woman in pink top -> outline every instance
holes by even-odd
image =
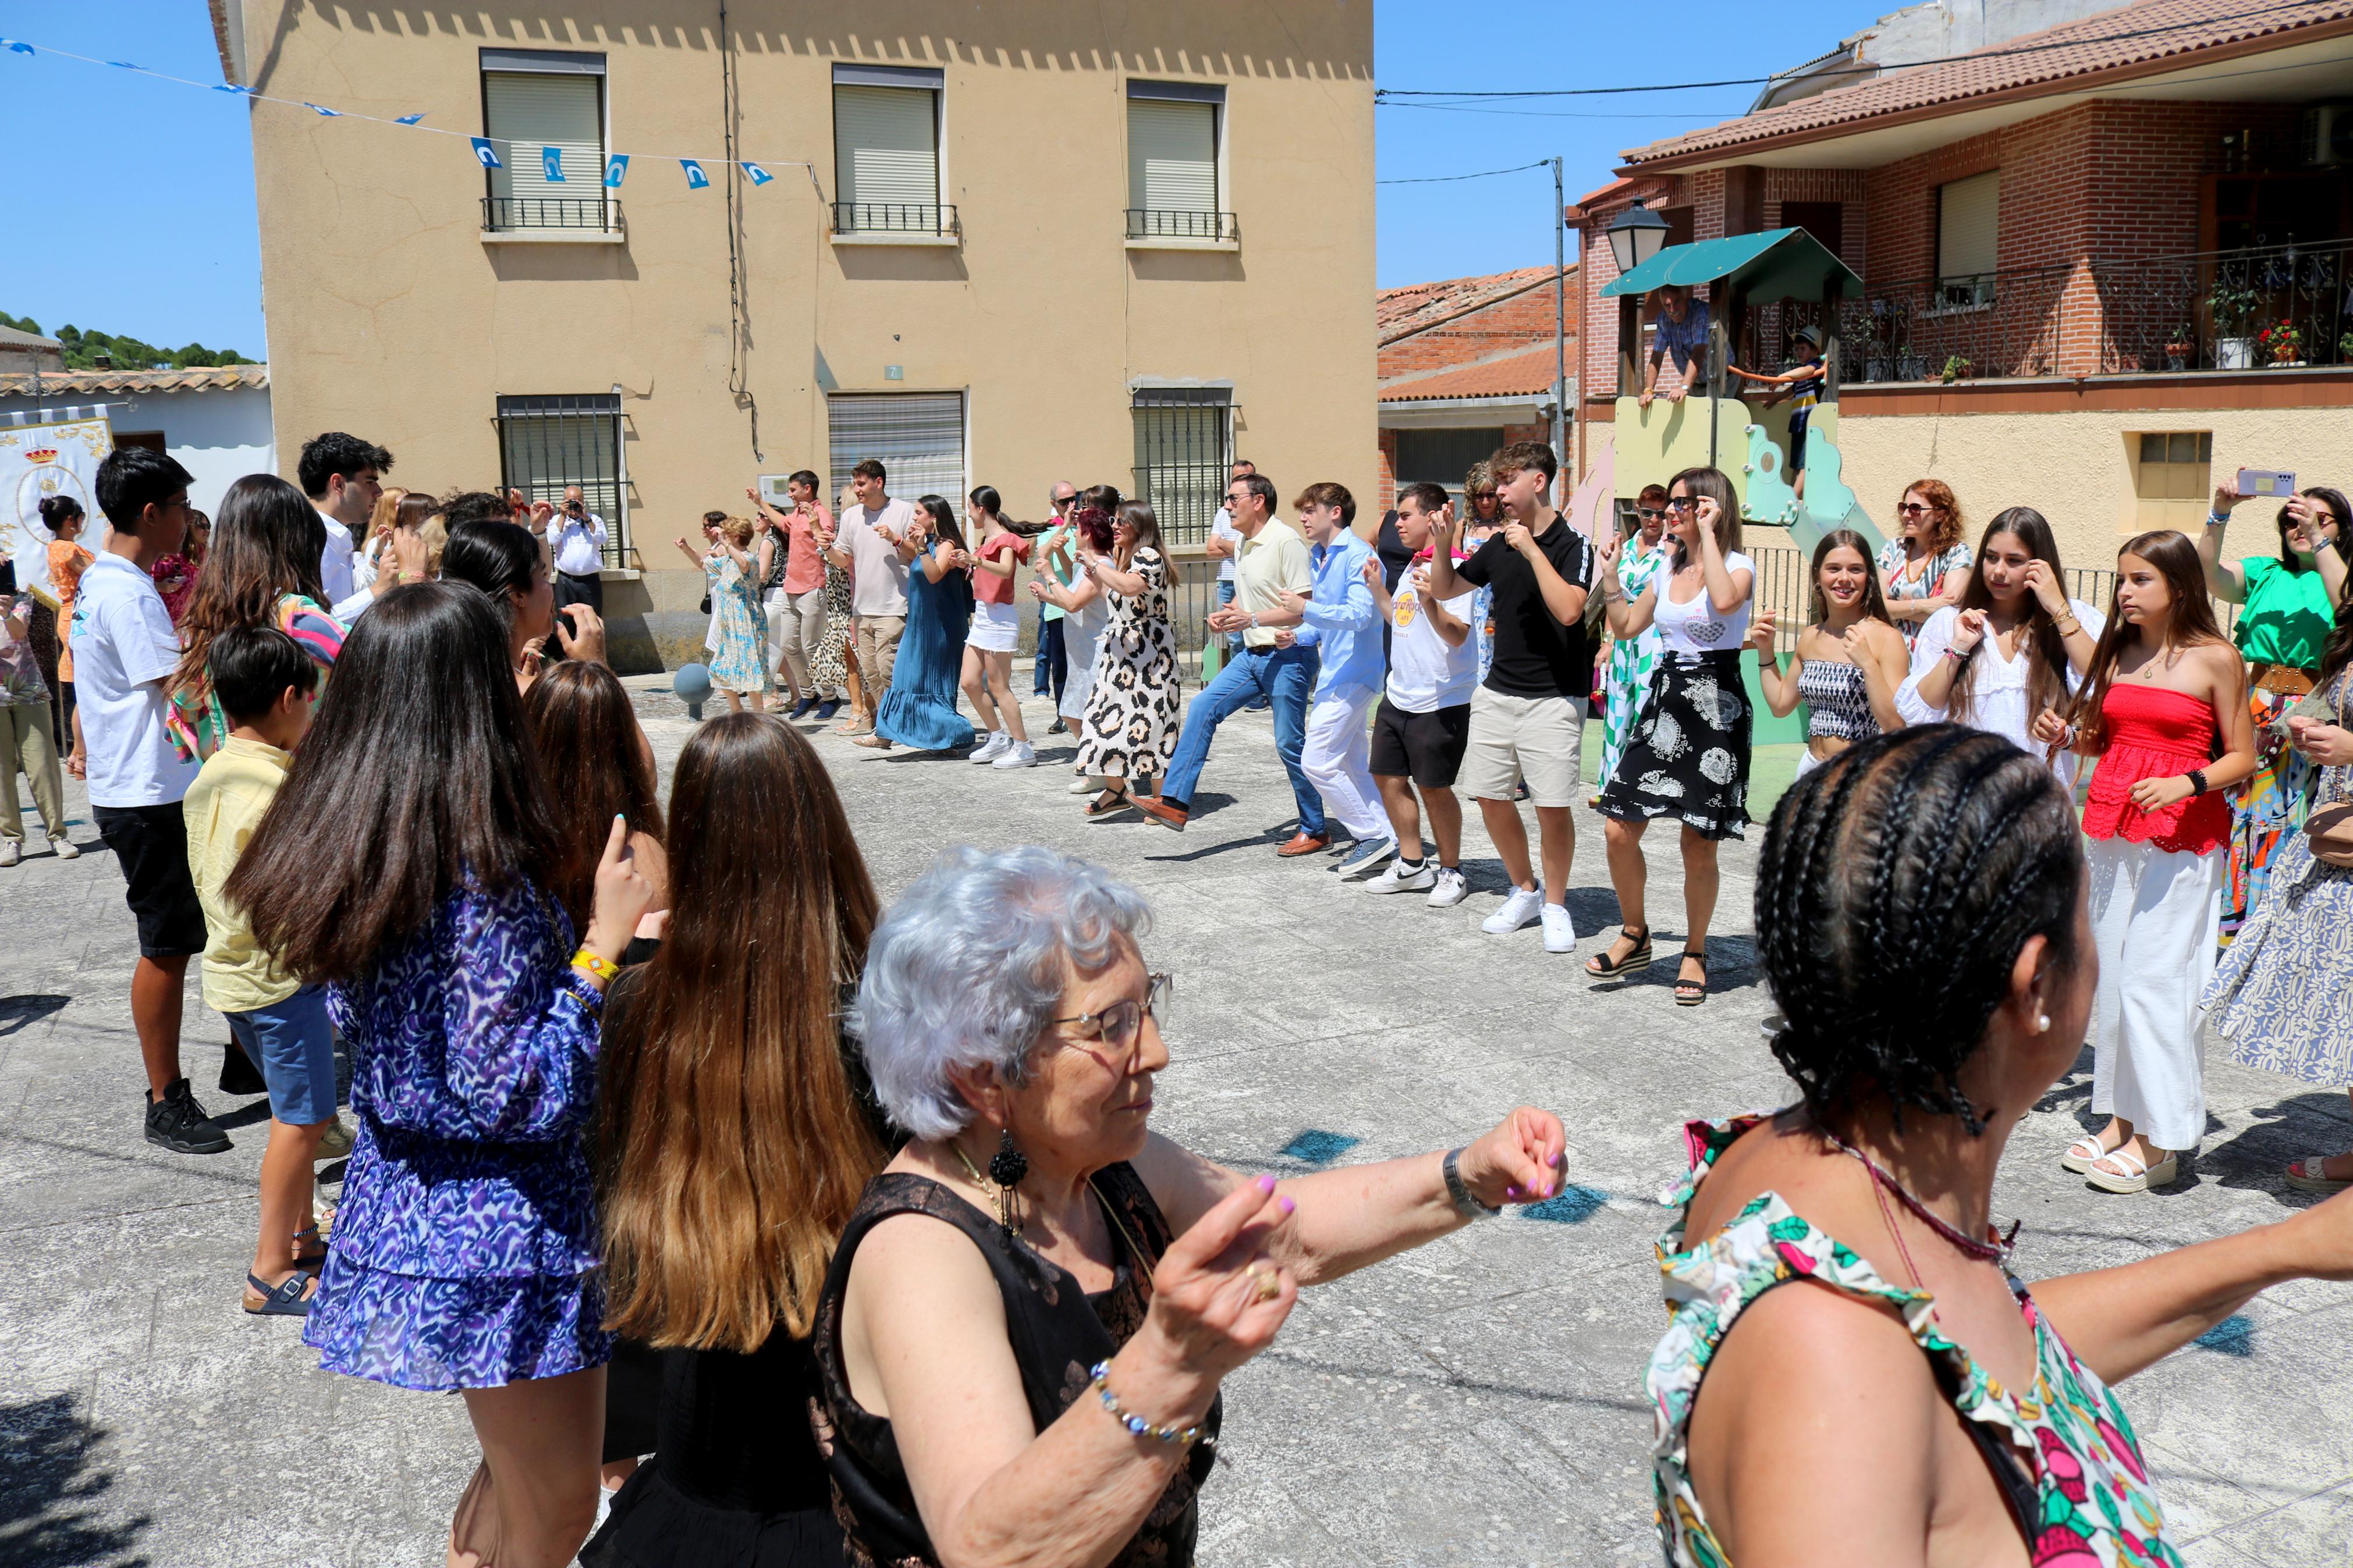
[[[2099,760],[2083,817],[2091,872],[2091,916],[2100,963],[2092,1038],[2095,1055],[2092,1109],[2108,1122],[2070,1147],[2062,1163],[2106,1192],[2137,1193],[2175,1181],[2181,1153],[2195,1151],[2205,1123],[2198,1003],[2216,961],[2222,858],[2232,826],[2223,791],[2253,773],[2257,764],[2242,664],[2216,625],[2195,548],[2185,535],[2168,531],[2142,533],[2125,544],[2105,628],[2067,718],[2048,708],[2035,720],[2035,738]]]
[[[1014,577],[1030,554],[1030,541],[1010,531],[1000,515],[1001,498],[992,487],[982,486],[970,493],[966,514],[968,533],[981,541],[974,551],[972,579],[974,607],[963,657],[961,688],[989,735],[967,760],[1008,769],[1035,766],[1036,759],[1010,680],[1010,668],[1019,634],[1019,614],[1014,593]]]

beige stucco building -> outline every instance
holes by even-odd
[[[1372,8],[1361,0],[1192,0],[1159,7],[887,0],[853,6],[765,0],[704,7],[617,3],[352,11],[285,0],[214,0],[226,76],[250,92],[277,447],[288,459],[318,430],[345,428],[393,449],[396,480],[435,489],[510,483],[541,494],[579,481],[617,529],[607,605],[635,658],[694,657],[701,585],[670,542],[709,509],[744,510],[745,486],[808,467],[837,494],[854,461],[881,456],[902,495],[997,485],[1014,517],[1036,518],[1052,480],[1107,481],[1153,499],[1180,538],[1200,533],[1238,450],[1286,489],[1328,478],[1375,493]],[[474,137],[488,138],[501,167],[481,167]]]

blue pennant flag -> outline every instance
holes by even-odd
[[[250,89],[244,86],[228,83],[215,84],[214,89],[233,95],[249,95]]]
[[[405,126],[413,126],[418,123],[427,116],[421,112],[398,117],[394,123]]]
[[[8,49],[28,56],[36,54],[34,47],[22,41],[11,39],[0,39],[0,43],[4,43]]]
[[[709,186],[710,181],[698,161],[693,159],[681,159],[681,163],[691,189],[701,189]]]
[[[501,163],[491,142],[487,139],[477,136],[470,139],[476,156],[482,166],[487,169],[502,167]]]
[[[305,107],[311,108],[320,115],[329,117],[342,117],[344,112],[340,110],[318,104],[306,102]]]
[[[116,60],[108,62],[111,66],[120,68],[141,70],[144,68],[132,62]]]
[[[562,166],[562,150],[554,146],[543,146],[542,153],[544,178],[551,183],[567,183]]]
[[[603,182],[606,187],[617,189],[625,179],[629,159],[628,154],[612,154],[607,157]]]
[[[757,164],[750,162],[745,162],[741,165],[754,184],[759,186],[770,182],[774,177]]]

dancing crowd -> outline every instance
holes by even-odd
[[[1809,710],[1806,757],[1763,832],[1753,919],[1791,1108],[1689,1130],[1692,1169],[1660,1249],[1669,1327],[1648,1367],[1660,1534],[1672,1563],[1820,1562],[1827,1521],[1857,1561],[2179,1563],[2116,1384],[2292,1278],[2353,1279],[2353,1199],[2122,1267],[2024,1285],[1992,1216],[1994,1174],[2009,1133],[2091,1043],[2098,1129],[2063,1157],[2097,1189],[2136,1193],[2176,1180],[2202,1134],[2201,1023],[2253,1067],[2353,1087],[2353,744],[2345,496],[2314,488],[2281,509],[2277,551],[2221,559],[2235,493],[2220,490],[2201,540],[2150,531],[2125,543],[2105,609],[2072,597],[2047,521],[2011,507],[1964,543],[1958,500],[1934,479],[1909,488],[1888,550],[1839,530],[1812,551],[1809,613],[1785,658],[1726,476],[1695,468],[1644,492],[1621,534],[1590,542],[1556,511],[1554,453],[1513,443],[1468,475],[1462,517],[1440,486],[1409,485],[1369,541],[1344,486],[1309,484],[1281,520],[1273,482],[1237,463],[1212,539],[1222,665],[1185,703],[1169,595],[1180,570],[1149,504],[1058,483],[1042,529],[1008,521],[997,491],[894,500],[872,461],[837,515],[804,470],[779,506],[705,520],[712,677],[737,710],[693,730],[668,788],[603,646],[600,520],[580,500],[388,489],[385,449],[338,433],[304,447],[295,483],[256,474],[229,486],[207,546],[191,547],[186,472],[162,454],[121,448],[99,471],[103,548],[75,563],[70,605],[11,597],[0,658],[11,775],[22,764],[55,841],[58,734],[123,875],[142,953],[131,990],[153,1142],[186,1153],[227,1148],[180,1067],[181,987],[190,962],[270,1114],[247,1312],[295,1318],[330,1371],[464,1398],[481,1454],[449,1529],[452,1564],[1187,1563],[1232,1373],[1276,1340],[1299,1292],[1562,1189],[1564,1126],[1529,1107],[1449,1151],[1281,1179],[1227,1168],[1150,1130],[1174,977],[1152,968],[1148,903],[1098,867],[1045,847],[949,848],[886,909],[803,720],[847,718],[854,742],[1037,765],[1013,679],[1022,568],[1084,818],[1187,828],[1219,727],[1264,705],[1297,816],[1275,851],[1446,909],[1466,900],[1459,789],[1472,794],[1511,885],[1482,929],[1568,952],[1575,805],[1597,805],[1622,923],[1584,969],[1613,984],[1651,963],[1644,830],[1675,824],[1686,908],[1674,1002],[1704,1003],[1721,842],[1746,835],[1754,720],[1744,656],[1771,711]],[[2348,1153],[2298,1161],[2287,1182],[2320,1193],[2353,1185]],[[314,1165],[349,1152],[339,1204],[318,1210]],[[1599,784],[1583,778],[1584,723],[1602,715]],[[338,1120],[340,1040],[354,1124]]]

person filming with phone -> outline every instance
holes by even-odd
[[[606,521],[586,509],[582,487],[567,486],[560,510],[553,552],[555,579],[555,604],[559,616],[567,605],[586,604],[602,619],[604,552],[609,537]]]

